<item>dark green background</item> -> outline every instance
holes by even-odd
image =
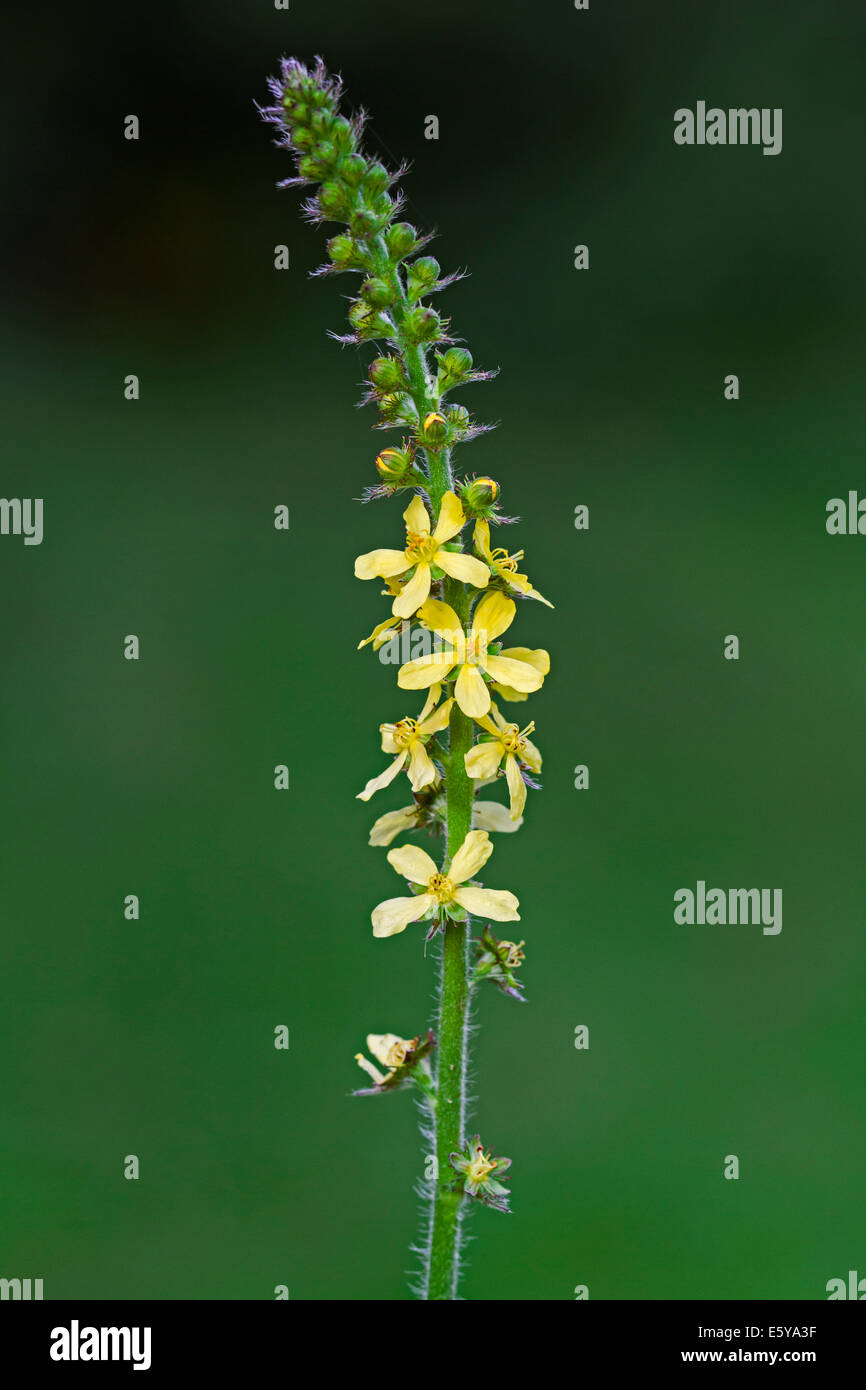
[[[828,1279],[865,1266],[863,1034],[864,537],[828,538],[825,502],[866,484],[863,466],[863,10],[856,4],[612,4],[325,4],[294,0],[290,9],[201,2],[21,11],[5,87],[4,495],[45,497],[45,543],[3,537],[2,1114],[0,1276],[44,1277],[46,1298],[267,1298],[284,1282],[295,1299],[405,1299],[422,1158],[409,1097],[350,1101],[366,1031],[419,1031],[430,1010],[435,970],[416,929],[384,943],[371,938],[369,909],[399,888],[382,852],[365,846],[372,817],[407,800],[402,786],[363,806],[353,795],[381,766],[376,725],[414,710],[372,653],[353,650],[383,611],[376,587],[353,581],[354,555],[398,539],[400,504],[356,505],[382,438],[353,406],[370,352],[338,349],[347,281],[308,282],[324,238],[273,185],[291,171],[252,109],[281,53],[322,54],[372,116],[371,148],[412,158],[409,216],[439,230],[438,259],[473,274],[442,301],[479,362],[502,373],[462,399],[501,429],[460,452],[462,467],[498,477],[533,579],[558,607],[521,606],[514,640],[551,649],[554,671],[532,703],[546,774],[519,836],[498,838],[487,878],[522,898],[528,1005],[482,996],[474,1056],[474,1125],[513,1161],[514,1216],[475,1213],[464,1294],[471,1299],[568,1299],[585,1282],[592,1298],[820,1298]],[[675,147],[672,112],[697,103],[784,108],[784,152]],[[675,926],[672,893],[701,877],[714,885],[784,889],[784,928]],[[125,373],[141,375],[141,402],[123,402]],[[123,896],[141,895],[141,922],[123,921]],[[290,765],[291,792],[273,791],[273,766]],[[272,530],[275,504],[291,506],[289,534]],[[141,661],[122,659],[124,634],[140,635]],[[290,245],[291,271],[273,271],[273,246]],[[590,272],[572,269],[574,244],[590,245]],[[137,145],[121,138],[128,112],[142,119]],[[740,375],[741,401],[722,399],[726,373]],[[741,637],[740,662],[721,657],[726,633]],[[590,790],[572,789],[575,763],[590,765]],[[590,531],[574,532],[575,504],[590,506]],[[122,1179],[127,1153],[140,1156],[141,1180]],[[727,1153],[740,1156],[740,1181],[722,1179]],[[292,1029],[288,1054],[271,1045],[279,1023]],[[422,138],[428,112],[441,119],[439,142]],[[579,1023],[590,1026],[590,1051],[572,1047]]]

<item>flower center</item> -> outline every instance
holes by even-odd
[[[469,1165],[468,1176],[474,1183],[481,1183],[496,1167],[496,1162],[481,1149],[475,1149],[475,1156]]]
[[[516,723],[506,724],[500,731],[500,740],[507,753],[517,755],[526,752],[526,738],[534,729],[534,720],[521,731]]]
[[[404,748],[408,746],[417,734],[418,723],[413,717],[405,717],[393,726],[393,735],[395,743],[400,747]]]
[[[427,886],[428,892],[436,896],[439,902],[443,904],[453,901],[455,890],[454,886],[448,877],[438,872],[429,879]]]
[[[500,942],[500,949],[506,953],[505,963],[507,968],[512,969],[518,968],[522,963],[525,958],[525,954],[522,948],[525,942],[515,943],[504,940]]]
[[[409,533],[407,537],[406,556],[413,564],[421,562],[431,563],[435,558],[438,548],[438,544],[431,535],[424,533]]]
[[[505,571],[511,573],[516,573],[519,560],[523,558],[524,551],[516,552],[511,555],[504,549],[494,549],[491,556],[495,568],[500,571]]]
[[[471,632],[466,640],[464,662],[471,664],[478,664],[482,665],[486,662],[487,654],[487,634],[485,630]]]
[[[393,1044],[387,1055],[386,1064],[390,1069],[395,1070],[403,1065],[407,1055],[411,1050],[411,1043],[407,1043],[402,1041],[398,1041]]]

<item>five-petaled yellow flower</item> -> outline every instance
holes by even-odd
[[[476,744],[464,756],[465,771],[474,780],[485,780],[496,775],[503,760],[510,799],[510,816],[515,820],[522,816],[526,801],[526,786],[520,768],[521,762],[533,772],[541,771],[542,759],[539,749],[526,736],[534,730],[534,721],[522,729],[515,723],[507,722],[493,704],[489,716],[478,716],[477,723],[493,738]]]
[[[473,536],[475,548],[493,574],[507,585],[524,596],[535,599],[552,608],[555,606],[535,589],[526,575],[518,573],[517,564],[525,556],[522,550],[510,555],[505,548],[490,549],[490,527],[487,520],[480,518],[476,522]]]
[[[393,602],[392,613],[399,618],[410,618],[428,598],[432,581],[431,567],[435,564],[442,572],[457,580],[481,589],[488,584],[490,573],[487,565],[471,555],[447,550],[444,545],[461,532],[466,520],[462,505],[455,493],[449,491],[444,494],[435,530],[431,534],[429,514],[421,496],[416,494],[403,514],[407,533],[407,543],[404,551],[381,549],[359,556],[355,562],[355,576],[360,579],[393,578],[415,570]]]
[[[458,705],[466,715],[477,718],[488,713],[491,703],[490,692],[483,678],[482,672],[504,687],[522,692],[537,691],[543,683],[544,673],[528,661],[504,654],[494,655],[488,653],[489,643],[496,640],[511,624],[516,612],[515,602],[499,591],[486,594],[476,608],[468,636],[453,608],[439,600],[429,599],[423,606],[418,615],[424,625],[451,644],[450,649],[417,658],[403,665],[398,672],[398,685],[404,689],[423,689],[446,679],[455,668],[459,668],[454,691]],[[543,654],[549,670],[549,656]]]
[[[447,699],[435,709],[442,688],[436,684],[431,689],[424,707],[417,719],[405,717],[395,724],[380,724],[383,752],[396,755],[385,771],[369,781],[357,798],[366,801],[377,791],[389,784],[405,766],[414,793],[436,781],[437,770],[424,745],[430,736],[445,729],[448,725],[453,698]]]
[[[486,863],[494,848],[486,831],[472,830],[466,836],[446,872],[440,872],[432,858],[419,847],[405,845],[389,851],[387,857],[392,866],[410,882],[423,887],[425,891],[416,896],[392,898],[379,904],[372,913],[373,935],[379,939],[403,932],[411,922],[420,920],[439,908],[455,904],[470,913],[499,921],[519,920],[519,901],[512,892],[477,887],[467,883]]]

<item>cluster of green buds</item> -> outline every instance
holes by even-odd
[[[418,451],[438,454],[491,428],[476,422],[464,406],[445,402],[450,391],[496,374],[475,369],[471,354],[449,336],[449,324],[427,300],[462,277],[459,272],[444,276],[434,257],[419,254],[430,239],[400,217],[404,199],[393,187],[406,170],[391,171],[361,150],[364,114],[350,119],[340,113],[341,82],[329,74],[319,59],[310,70],[295,59],[283,60],[280,75],[268,82],[275,104],[259,109],[264,119],[278,129],[277,143],[295,155],[297,173],[280,187],[319,185],[303,204],[308,220],[345,224],[327,243],[328,259],[316,274],[357,273],[362,282],[348,309],[349,334],[335,336],[342,344],[383,343],[387,349],[370,364],[364,401],[377,405],[376,428],[410,431],[399,449],[383,450],[375,459],[379,481],[367,489],[362,500],[369,501],[421,486],[429,479]],[[467,516],[492,516],[484,502]]]
[[[497,939],[488,924],[475,944],[475,964],[472,977],[474,985],[488,979],[507,995],[525,1003],[525,997],[522,991],[522,982],[513,974],[522,964],[525,958],[524,941],[516,942]]]
[[[469,1142],[465,1150],[450,1155],[451,1164],[462,1179],[463,1192],[468,1197],[475,1198],[493,1209],[508,1213],[510,1209],[508,1203],[510,1192],[498,1179],[510,1168],[512,1159],[503,1157],[495,1157],[485,1149],[479,1136],[475,1135]]]

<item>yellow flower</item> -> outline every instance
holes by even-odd
[[[381,549],[359,556],[355,562],[355,576],[361,579],[392,578],[415,571],[392,603],[392,613],[399,618],[410,618],[429,596],[432,580],[431,566],[435,565],[452,578],[483,589],[491,577],[488,567],[473,556],[445,549],[445,544],[460,532],[466,520],[461,502],[453,492],[449,491],[444,495],[435,529],[431,535],[429,514],[420,495],[415,495],[403,515],[407,533],[407,543],[404,551]]]
[[[434,782],[438,773],[424,745],[431,735],[445,729],[448,725],[453,698],[447,700],[434,709],[441,694],[441,686],[435,685],[431,689],[423,709],[417,719],[405,717],[397,723],[380,725],[383,752],[397,755],[385,771],[369,781],[356,799],[369,800],[375,792],[388,785],[408,762],[407,773],[414,793]]]
[[[394,1034],[374,1035],[367,1035],[366,1044],[368,1049],[379,1063],[387,1069],[387,1074],[383,1074],[361,1053],[356,1054],[355,1059],[360,1067],[369,1075],[376,1085],[384,1085],[393,1074],[405,1061],[418,1039],[405,1040]]]
[[[527,576],[517,572],[517,564],[525,556],[522,550],[510,555],[506,549],[500,548],[491,551],[490,540],[490,526],[487,520],[481,518],[476,521],[473,540],[476,550],[489,567],[493,575],[521,594],[537,600],[553,609],[554,605],[532,586]]]
[[[540,752],[527,736],[535,727],[533,721],[521,730],[517,724],[507,722],[493,704],[489,715],[477,717],[477,723],[493,738],[476,744],[464,756],[465,771],[474,780],[485,780],[496,775],[503,760],[510,799],[510,816],[514,821],[523,815],[526,799],[526,786],[520,768],[521,763],[535,773],[541,770],[542,760]]]
[[[389,851],[387,857],[392,866],[410,882],[424,887],[425,891],[416,896],[392,898],[379,904],[372,913],[373,935],[379,939],[403,932],[409,924],[431,914],[440,908],[454,904],[470,913],[500,921],[520,920],[518,911],[519,903],[514,894],[504,890],[492,890],[470,885],[466,882],[484,866],[494,849],[486,831],[471,830],[454,856],[447,873],[440,872],[432,858],[424,851],[414,846],[406,845]]]
[[[476,717],[487,714],[491,705],[490,693],[481,673],[485,671],[492,680],[523,692],[536,691],[543,684],[543,675],[532,663],[503,654],[488,655],[488,646],[510,626],[516,611],[516,603],[498,590],[485,595],[476,608],[468,636],[464,631],[458,616],[450,606],[435,599],[428,600],[417,615],[426,626],[450,643],[452,650],[435,652],[415,659],[403,665],[398,672],[398,685],[404,689],[421,689],[446,679],[455,668],[459,668],[454,692],[458,705],[467,716]]]
[[[530,649],[523,647],[516,647],[502,650],[499,655],[504,658],[527,663],[541,675],[542,679],[550,672],[550,657],[545,649]],[[494,682],[493,688],[500,697],[511,702],[523,701],[527,700],[527,693],[501,682]]]

